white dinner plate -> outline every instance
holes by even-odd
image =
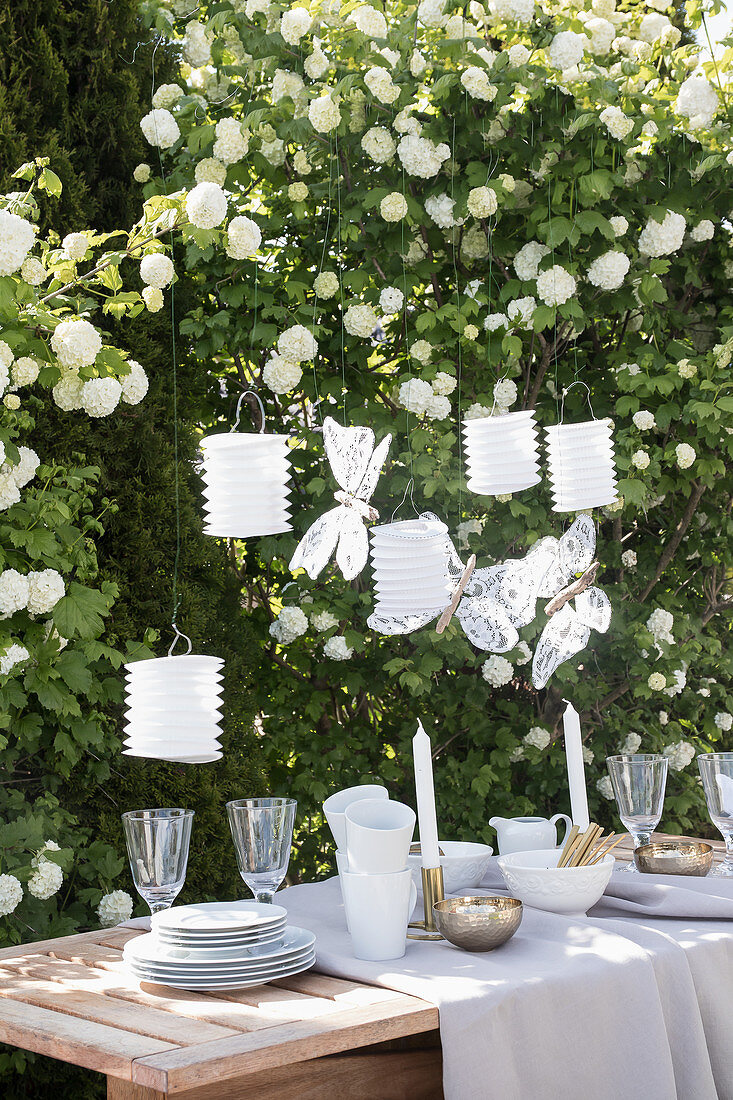
[[[123,950],[124,959],[133,961],[138,965],[181,969],[186,970],[190,968],[236,969],[249,966],[265,967],[279,962],[290,955],[298,955],[312,948],[315,942],[315,934],[290,925],[284,931],[280,942],[267,945],[255,956],[251,954],[251,948],[240,948],[242,954],[236,960],[230,957],[231,949],[227,949],[227,956],[221,960],[212,959],[210,951],[202,960],[194,949],[177,948],[161,943],[154,933],[148,933],[127,942]]]
[[[287,910],[280,905],[246,900],[240,900],[231,902],[216,902],[175,906],[154,915],[151,919],[151,927],[156,930],[162,928],[217,934],[223,932],[253,931],[258,928],[263,929],[282,919],[287,917]]]
[[[263,976],[255,979],[251,978],[233,979],[222,982],[215,982],[205,979],[186,979],[182,980],[171,978],[166,981],[138,972],[136,968],[131,968],[133,974],[139,981],[152,984],[166,985],[172,988],[185,989],[196,991],[222,991],[256,987],[277,979],[295,975],[308,969],[315,964],[315,951],[302,961],[269,976]]]
[[[271,932],[263,933],[244,939],[229,939],[225,940],[221,937],[210,940],[174,938],[162,932],[157,934],[160,944],[169,950],[177,950],[196,951],[202,953],[202,957],[215,957],[218,953],[223,952],[222,958],[228,957],[233,958],[244,952],[251,952],[262,947],[267,948],[282,942],[285,931],[285,926],[275,929]]]
[[[265,965],[257,965],[255,961],[247,965],[222,964],[196,967],[141,963],[130,959],[128,963],[135,972],[151,976],[162,982],[169,979],[178,980],[210,981],[221,982],[242,979],[254,980],[265,977],[269,978],[276,977],[283,971],[306,960],[314,955],[314,947],[286,956]]]

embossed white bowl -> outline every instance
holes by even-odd
[[[439,858],[443,869],[444,889],[446,894],[455,893],[479,887],[494,849],[482,843],[447,841],[440,840],[439,846],[444,855]],[[409,855],[408,860],[416,887],[422,890],[421,867],[420,853]]]
[[[524,904],[537,909],[572,916],[584,916],[603,894],[611,876],[615,862],[613,855],[606,855],[597,865],[557,868],[557,862],[561,853],[560,848],[552,850],[527,851],[500,856],[497,862],[506,883],[513,896],[521,900]]]

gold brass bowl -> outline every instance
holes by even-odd
[[[634,851],[634,861],[639,872],[650,874],[670,874],[702,877],[708,874],[711,868],[713,859],[713,847],[707,843],[682,839],[678,841],[662,842],[654,842],[641,846]]]
[[[436,925],[441,934],[453,944],[468,951],[479,952],[491,950],[508,941],[518,929],[522,919],[523,905],[518,899],[503,897],[463,896],[444,900],[433,904],[433,912]]]

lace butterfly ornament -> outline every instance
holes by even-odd
[[[363,569],[368,559],[368,543],[366,522],[378,519],[380,514],[369,503],[386,460],[392,436],[388,433],[375,448],[375,433],[367,426],[342,427],[330,417],[326,417],[323,426],[325,451],[334,477],[340,488],[334,495],[338,505],[317,518],[299,542],[289,564],[290,571],[303,567],[313,580],[321,573],[335,551],[336,563],[346,580],[353,580]]]

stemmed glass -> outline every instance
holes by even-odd
[[[716,876],[733,877],[733,752],[701,754],[697,759],[705,793],[709,813],[712,821],[723,837],[726,845],[726,856],[724,862],[711,873]]]
[[[177,808],[158,808],[125,812],[122,817],[129,860],[135,887],[154,914],[170,907],[185,883],[192,823],[194,811]]]
[[[267,797],[235,800],[227,803],[227,811],[241,877],[259,902],[272,903],[276,891],[284,879],[288,865],[297,803],[295,799]]]
[[[669,759],[661,754],[623,754],[607,758],[607,764],[621,821],[633,838],[634,848],[650,843],[653,831],[660,821],[664,798]],[[626,867],[627,872],[638,873],[633,859]]]

